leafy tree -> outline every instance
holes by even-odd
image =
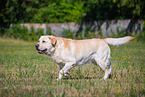
[[[76,3],[72,4],[68,3],[54,3],[46,7],[40,8],[36,14],[35,14],[33,19],[35,23],[36,22],[43,23],[43,22],[48,23],[56,23],[61,22],[59,23],[68,22],[76,22],[81,21],[82,16],[83,12],[83,3],[81,4]]]
[[[145,7],[145,1],[143,0],[89,0],[91,1],[87,0],[86,1],[86,6],[88,9],[86,12],[87,14],[85,18],[83,19],[86,21],[103,20],[122,19],[141,19],[145,18],[145,11],[144,13]]]

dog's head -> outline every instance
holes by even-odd
[[[39,40],[38,41],[38,42],[35,46],[37,51],[39,52],[37,53],[44,54],[50,54],[55,48],[55,46],[57,42],[56,37],[52,36],[41,36]]]

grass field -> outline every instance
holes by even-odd
[[[103,77],[104,73],[99,67],[92,64],[91,63],[86,65],[74,68],[70,70],[68,78],[64,78],[60,81],[57,81],[59,67],[55,62],[45,55],[38,54],[34,46],[36,42],[25,42],[20,40],[8,39],[0,38],[0,97],[8,97],[21,96],[32,97],[30,96],[42,97],[46,96],[50,97],[57,96],[55,97],[77,96],[92,97],[90,96],[103,97],[129,97],[127,96],[134,97],[145,97],[145,44],[139,43],[135,41],[131,41],[131,42],[125,45],[119,47],[115,47],[111,46],[112,58],[111,57],[112,63],[112,78],[105,80],[99,80]]]

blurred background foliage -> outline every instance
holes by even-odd
[[[78,22],[83,20],[87,21],[102,20],[123,19],[145,19],[145,1],[143,0],[1,0],[0,3],[0,27],[9,27],[11,23],[37,23],[55,23],[74,22]]]
[[[40,37],[39,36],[43,35],[43,29],[39,29],[39,33],[34,31],[34,28],[31,28],[31,31],[24,27],[18,26],[20,25],[14,26],[10,29],[6,29],[10,27],[10,24],[29,23],[56,23],[77,22],[87,22],[105,20],[118,20],[118,19],[122,20],[127,19],[135,20],[140,19],[145,19],[145,1],[143,0],[1,0],[0,3],[0,35],[5,35],[10,37],[19,38],[25,40],[36,40]],[[86,38],[91,38],[96,37],[96,34],[92,31],[91,31],[86,28],[85,30],[85,34]],[[76,38],[71,30],[64,30],[65,37],[72,38]],[[143,31],[138,35],[133,35],[139,38],[138,39],[142,38],[143,40],[141,41],[144,41],[145,37],[145,32],[144,27],[145,29],[145,23],[143,27]],[[77,35],[77,39],[82,39],[82,33],[78,33]],[[102,38],[102,32],[100,28],[99,33],[99,37]],[[52,32],[48,32],[49,35]],[[28,36],[32,36],[29,39]]]

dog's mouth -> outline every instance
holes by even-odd
[[[47,52],[47,49],[41,50],[38,49],[38,53],[41,54],[43,54]]]

